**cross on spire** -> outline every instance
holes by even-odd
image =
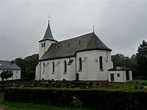
[[[95,30],[95,25],[93,25],[93,33]]]
[[[48,12],[48,24],[50,21],[50,14]]]

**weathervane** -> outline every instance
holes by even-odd
[[[95,25],[93,25],[93,33],[95,30]]]

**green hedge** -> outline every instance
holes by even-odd
[[[97,110],[146,110],[147,108],[147,92],[137,92],[116,91],[112,90],[112,91],[105,90],[89,89],[58,89],[36,88],[7,88],[5,92],[5,100],[8,101],[28,102],[32,102],[35,103],[52,105],[59,106],[71,106],[72,102],[77,99],[77,100],[81,102],[79,105],[83,105],[82,106],[91,108]]]

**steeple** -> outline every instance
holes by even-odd
[[[49,22],[48,20],[48,25],[45,33],[43,39],[39,41],[39,60],[41,58],[44,53],[48,50],[52,43],[56,43],[57,41],[53,38],[50,26]]]
[[[46,40],[57,41],[53,38],[52,34],[49,22],[48,20],[48,25],[44,36],[42,40],[39,41],[43,41]]]

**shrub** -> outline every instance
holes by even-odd
[[[95,110],[130,110],[147,109],[147,92],[135,92],[129,91],[131,92],[121,91],[114,91],[91,89],[61,89],[57,88],[52,89],[46,88],[33,88],[35,89],[29,88],[7,88],[5,92],[5,100],[10,101],[29,102],[44,104],[60,106],[69,106],[73,105],[75,106],[79,105],[80,106],[89,107]]]

